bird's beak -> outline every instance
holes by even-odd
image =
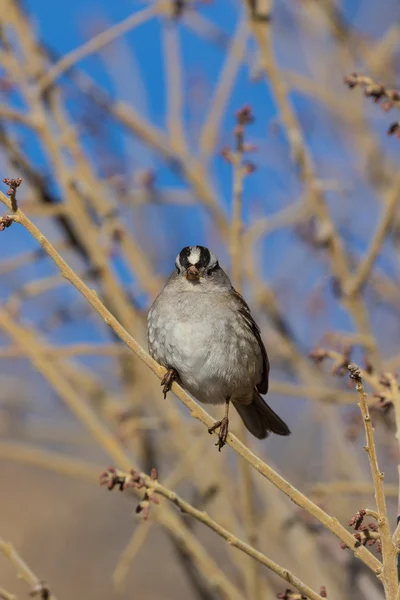
[[[186,278],[191,281],[194,281],[199,280],[200,274],[199,270],[193,265],[186,270]]]

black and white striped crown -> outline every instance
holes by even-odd
[[[183,248],[176,258],[176,266],[181,269],[187,269],[191,266],[196,266],[199,270],[202,269],[211,268],[218,263],[216,256],[207,248],[202,246],[190,246]]]

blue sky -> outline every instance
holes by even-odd
[[[258,146],[257,152],[249,158],[259,167],[245,182],[244,213],[247,224],[258,217],[269,216],[299,201],[302,191],[275,104],[265,81],[250,82],[247,68],[241,68],[229,101],[218,147],[231,143],[235,111],[245,104],[251,104],[256,120],[248,129],[248,138]],[[346,143],[347,126],[344,120],[333,118],[321,104],[298,92],[292,92],[291,97],[313,156],[321,181],[334,181],[343,185],[344,192],[327,191],[326,198],[346,242],[356,256],[363,253],[379,214],[377,196],[357,170],[354,150]],[[160,128],[165,128],[165,86],[161,22],[154,19],[113,44],[104,54],[83,60],[78,66],[112,95],[123,99]],[[293,300],[308,297],[310,291],[322,289],[326,300],[332,308],[330,327],[349,329],[349,319],[332,298],[324,257],[301,242],[292,230],[282,230],[261,241],[258,246],[261,266],[267,279],[280,292],[282,303],[293,316],[293,323],[301,338],[307,338],[311,322],[304,316],[305,306]],[[277,4],[274,13],[274,45],[279,64],[285,69],[302,73],[342,94],[362,94],[357,90],[349,93],[341,81],[347,72],[337,69],[331,72],[334,46],[323,31],[319,37],[318,13],[310,0],[288,0]],[[61,55],[77,47],[96,33],[125,18],[134,10],[141,10],[146,4],[125,0],[93,0],[62,2],[48,2],[31,0],[26,2],[37,31],[43,41]],[[204,119],[225,58],[223,51],[202,39],[183,25],[178,24],[183,55],[186,99],[184,121],[194,149],[200,124]],[[156,268],[167,275],[178,249],[190,243],[210,243],[209,227],[197,208],[158,207],[126,212],[125,219],[132,219],[132,228],[139,216],[147,223],[159,221],[160,227],[154,232],[163,236],[164,254],[158,252]],[[89,153],[107,152],[113,158],[115,166],[131,178],[139,168],[155,168],[159,185],[185,187],[184,183],[150,150],[128,136],[114,123],[107,123],[100,141],[82,135]],[[375,39],[384,34],[400,15],[400,10],[395,1],[384,1],[385,11],[379,10],[375,2],[342,2],[343,13],[360,31]],[[239,16],[240,2],[216,1],[200,6],[200,12],[229,34],[233,32]],[[382,146],[382,152],[392,159],[400,158],[399,141],[385,136],[386,125],[391,119],[370,102],[366,102],[365,111]],[[231,202],[231,169],[217,153],[211,165],[214,183],[225,209],[229,214]],[[25,135],[26,152],[38,166],[45,167],[46,161],[33,137]],[[7,250],[11,252],[32,246],[27,235],[21,232],[17,239],[9,235]],[[127,287],[134,283],[118,259],[114,266]],[[392,257],[383,256],[378,263],[390,274],[396,274]],[[69,92],[68,108],[74,116],[82,109],[73,93]],[[49,266],[47,261],[29,272],[32,277],[48,272]],[[355,227],[349,216],[352,209],[358,210],[358,221],[362,229]],[[311,34],[305,37],[297,25],[301,22],[310,28]],[[144,238],[144,247],[151,253],[151,243]],[[291,283],[290,299],[285,294],[285,289]],[[326,324],[322,322],[315,332],[315,337]],[[193,99],[192,94],[196,84],[198,96]]]

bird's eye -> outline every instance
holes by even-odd
[[[214,272],[219,269],[219,265],[218,260],[212,267],[207,270],[207,275],[211,275]]]

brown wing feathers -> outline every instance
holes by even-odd
[[[234,294],[239,304],[239,312],[242,316],[245,322],[257,340],[262,354],[263,362],[263,371],[261,380],[257,386],[257,390],[262,394],[266,394],[268,391],[268,383],[270,366],[266,350],[262,340],[260,330],[252,316],[249,307],[241,295],[237,291],[233,289]]]

